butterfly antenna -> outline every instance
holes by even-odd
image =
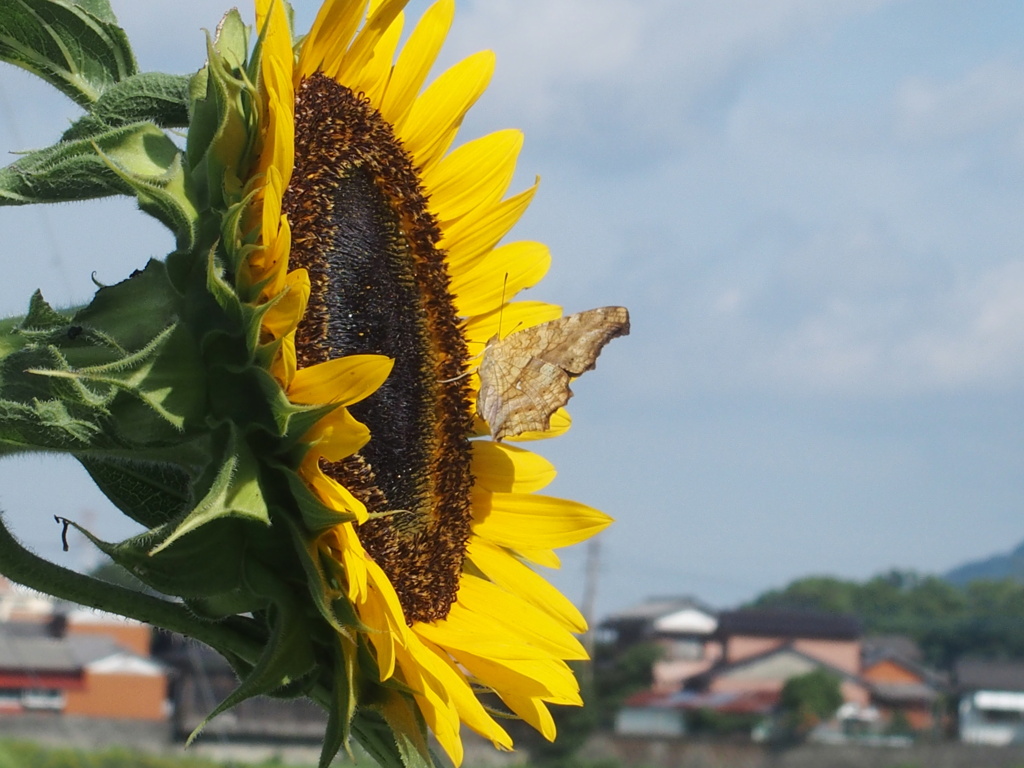
[[[509,274],[506,270],[504,275],[501,298],[501,302],[499,308],[499,313],[497,337],[500,341],[501,337],[501,329],[503,318],[503,314],[505,303],[505,299]]]

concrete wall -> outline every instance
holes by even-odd
[[[1024,747],[997,748],[948,742],[903,748],[836,745],[806,745],[783,751],[773,751],[757,745],[740,743],[735,744],[683,739],[634,739],[603,736],[592,739],[580,756],[592,759],[618,760],[624,768],[1017,768],[1024,765]]]

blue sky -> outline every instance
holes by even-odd
[[[1008,2],[966,3],[935,0],[479,0],[462,3],[444,57],[446,64],[485,46],[498,52],[498,70],[492,87],[464,124],[464,139],[511,125],[527,131],[519,187],[541,175],[541,191],[514,235],[551,244],[556,263],[535,296],[575,311],[612,303],[631,307],[633,334],[608,346],[596,370],[577,383],[572,432],[539,447],[562,473],[550,492],[598,505],[619,520],[602,538],[598,612],[614,610],[653,594],[691,593],[723,607],[807,573],[862,578],[894,566],[934,572],[1014,546],[1024,537],[1024,215],[1024,5]],[[33,209],[0,209],[0,258],[9,270],[0,288],[0,313],[19,313],[37,286],[55,303],[83,302],[90,295],[90,273],[109,283],[170,247],[170,238],[127,200]],[[47,459],[0,464],[0,502],[25,540],[51,557],[84,558],[84,546],[62,556],[53,511],[87,520],[105,537],[127,531],[73,465]],[[202,27],[214,27],[219,11],[209,0],[114,2],[145,68],[187,72],[203,62]],[[0,73],[0,146],[12,149],[50,142],[76,109],[9,66]],[[576,599],[583,592],[583,548],[567,553],[555,581]],[[299,2],[298,24],[307,27],[315,6]]]

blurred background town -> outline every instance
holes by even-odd
[[[639,596],[634,604],[594,620],[586,639],[594,660],[577,668],[587,704],[583,709],[558,708],[559,737],[553,745],[511,722],[519,750],[504,755],[471,738],[467,765],[606,766],[647,767],[746,766],[1024,766],[1024,544],[1017,550],[960,566],[938,577],[895,569],[863,581],[808,576],[724,610],[694,595]],[[180,755],[185,740],[237,683],[228,662],[197,642],[114,616],[58,601],[0,581],[0,760],[5,740],[92,751],[118,746],[151,755]],[[307,701],[256,698],[209,722],[188,756],[220,760],[313,763],[327,717]],[[99,577],[132,586],[131,576],[109,563],[92,568]]]

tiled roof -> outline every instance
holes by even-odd
[[[70,649],[72,655],[80,665],[85,666],[98,660],[120,653],[125,653],[125,650],[110,637],[101,635],[71,635],[64,639]]]
[[[961,691],[973,690],[1024,691],[1024,662],[988,661],[966,659],[955,663],[954,676],[957,689]]]
[[[30,671],[40,673],[74,673],[82,668],[71,652],[70,648],[63,640],[41,636],[22,636],[5,632],[0,627],[0,671]]]
[[[866,681],[819,658],[812,656],[797,649],[788,643],[733,662],[720,662],[706,671],[692,676],[683,682],[686,689],[703,689],[709,687],[714,679],[721,676],[726,676],[743,669],[763,664],[774,657],[789,657],[807,662],[808,667],[822,668],[843,680],[847,680],[863,686],[867,685]]]
[[[690,608],[702,611],[712,616],[716,613],[713,609],[694,598],[689,596],[674,596],[672,597],[655,597],[611,615],[602,622],[602,626],[613,626],[619,623],[628,622],[649,622],[678,611]]]
[[[853,640],[860,637],[862,630],[860,621],[852,615],[792,610],[751,609],[724,612],[719,615],[718,637],[726,637],[738,635],[746,636]]]

